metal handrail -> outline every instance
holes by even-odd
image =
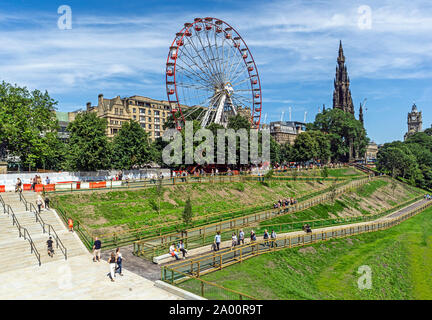
[[[60,248],[65,257],[65,260],[67,260],[67,249],[62,242],[60,238],[57,234],[55,230],[51,224],[45,223],[33,203],[28,202],[22,194],[21,192],[20,194],[20,200],[25,204],[26,210],[31,212],[35,214],[36,223],[37,222],[39,222],[42,228],[43,232],[44,233],[48,232],[49,236],[53,235],[56,242],[56,248]],[[46,231],[46,226],[48,227],[48,231]]]
[[[9,204],[5,204],[5,203],[1,196],[0,197],[0,201],[3,207],[3,211],[9,215],[7,216],[11,215],[13,224],[14,225],[16,226],[19,232],[19,237],[23,236],[25,240],[29,242],[32,254],[33,252],[38,260],[39,266],[41,266],[41,261],[40,254],[37,249],[30,235],[30,234],[26,228],[20,225],[12,208]]]

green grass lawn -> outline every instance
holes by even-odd
[[[369,233],[353,237],[318,243],[308,247],[288,249],[262,255],[202,277],[207,280],[261,299],[371,299],[375,300],[412,299],[432,299],[432,225],[432,207],[399,225],[384,231]],[[357,284],[361,274],[357,274],[360,266],[370,266],[372,273],[372,289],[359,289]],[[185,289],[199,292],[193,283],[188,281],[180,285]]]
[[[280,198],[291,197],[300,197],[313,191],[318,191],[330,186],[331,182],[327,181],[283,181],[273,180],[268,182],[262,183],[255,181],[251,181],[228,183],[210,183],[167,186],[163,187],[162,194],[158,195],[156,187],[145,189],[125,191],[97,191],[93,192],[55,195],[55,198],[73,219],[78,220],[87,228],[99,234],[148,226],[158,225],[162,223],[176,221],[182,223],[181,217],[186,199],[191,196],[192,208],[195,217],[204,216],[213,213],[227,213],[226,219],[228,219],[231,211],[244,212],[270,209],[275,201]]]

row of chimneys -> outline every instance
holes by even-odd
[[[98,100],[99,104],[102,104],[103,100],[103,95],[102,93],[98,95]],[[91,103],[92,102],[87,102],[86,105],[86,110],[88,111],[92,108]]]

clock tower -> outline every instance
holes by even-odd
[[[417,110],[417,107],[414,102],[412,109],[408,114],[407,122],[408,126],[408,132],[405,134],[404,139],[405,140],[414,133],[422,131],[422,112]]]

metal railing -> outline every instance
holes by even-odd
[[[161,279],[174,284],[186,280],[183,275],[185,274],[191,277],[197,277],[223,268],[237,263],[258,255],[283,249],[308,245],[321,241],[351,236],[369,232],[373,232],[387,229],[399,224],[405,220],[417,214],[432,205],[432,200],[415,203],[407,212],[398,214],[393,213],[384,218],[368,222],[354,224],[315,231],[310,233],[298,232],[275,239],[261,240],[256,241],[240,246],[232,248],[228,248],[194,258],[173,263],[163,266],[161,270]]]
[[[60,249],[65,257],[65,260],[67,260],[67,249],[64,245],[60,238],[53,227],[53,226],[45,222],[44,221],[40,215],[39,211],[38,211],[33,203],[27,201],[22,193],[19,194],[20,197],[20,201],[23,202],[26,208],[26,211],[34,213],[36,222],[40,222],[38,223],[42,226],[43,233],[48,233],[49,236],[53,236],[56,242],[56,248],[60,248]]]
[[[24,239],[28,241],[30,245],[31,253],[34,253],[36,257],[38,260],[39,266],[41,266],[41,257],[30,235],[30,234],[26,228],[20,225],[12,208],[9,204],[6,204],[0,194],[0,202],[3,208],[3,214],[9,214],[7,215],[12,217],[12,219],[13,225],[17,227],[19,234],[20,239],[23,235]]]
[[[262,224],[240,228],[246,234],[252,230],[258,235],[267,229],[269,231],[273,230],[277,233],[284,232],[289,232],[301,230],[305,224],[309,224],[313,228],[332,226],[350,223],[364,222],[374,220],[413,203],[423,198],[423,196],[418,196],[376,213],[365,216],[346,217],[342,218],[342,217],[326,219],[319,219],[296,221],[274,224]],[[168,249],[172,242],[166,242],[157,245],[153,245],[144,243],[138,244],[134,244],[134,253],[151,260],[153,257],[167,253]],[[185,237],[181,239],[184,243],[187,250],[203,247],[212,244],[214,241],[214,234],[210,234],[205,237],[201,235]],[[231,239],[232,233],[238,234],[240,227],[229,229],[221,231],[221,241],[228,241]]]
[[[162,251],[167,249],[172,242],[181,240],[185,240],[185,246],[188,247],[188,239],[193,239],[201,246],[205,244],[206,240],[209,236],[213,237],[216,232],[225,232],[257,224],[259,222],[305,210],[330,199],[352,188],[361,186],[369,182],[371,178],[365,178],[358,180],[354,180],[348,183],[341,183],[342,186],[329,191],[325,193],[311,198],[305,201],[299,202],[297,204],[283,208],[267,210],[262,212],[236,218],[185,230],[185,231],[166,234],[134,242],[134,247],[133,251],[135,255],[139,255],[149,259],[151,259]]]
[[[79,232],[80,237],[89,249],[92,247],[92,239],[97,236],[104,244],[105,248],[117,247],[129,244],[139,240],[150,238],[159,237],[163,235],[170,234],[186,227],[182,225],[177,221],[173,221],[152,225],[106,234],[94,234],[83,227],[77,219],[74,224],[81,227],[81,232]],[[192,220],[195,226],[201,226],[228,220],[237,217],[244,217],[254,213],[264,212],[266,207],[270,207],[275,201],[262,205],[245,207],[240,210],[221,212],[215,212],[203,215],[193,217]],[[323,187],[303,194],[299,194],[299,200],[307,199],[328,190],[331,187]],[[53,199],[52,204],[56,209],[66,224],[67,218],[67,212],[56,199]],[[348,183],[348,181],[343,181],[335,186],[341,186]]]

